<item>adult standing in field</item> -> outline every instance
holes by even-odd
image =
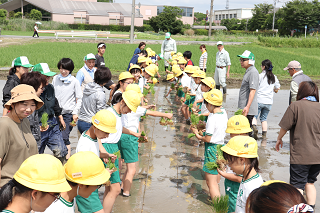
[[[133,55],[137,55],[138,54],[143,50],[144,50],[145,46],[146,48],[146,43],[144,42],[140,42],[139,46],[136,48]]]
[[[84,89],[86,84],[93,82],[94,76],[94,72],[96,71],[95,64],[96,58],[94,54],[90,53],[84,57],[84,61],[85,63],[83,67],[77,72],[76,78],[79,82],[81,87],[82,92]]]
[[[225,95],[227,91],[226,84],[226,77],[229,78],[229,73],[231,64],[231,60],[230,59],[229,54],[224,48],[223,42],[222,41],[218,41],[217,44],[218,51],[216,54],[216,65],[214,79],[216,83],[216,89],[220,90],[220,86],[224,87],[223,88],[223,92]],[[227,71],[226,72],[226,67],[228,67]]]
[[[20,81],[21,77],[23,74],[28,72],[29,68],[33,66],[33,65],[30,64],[28,58],[24,56],[21,56],[13,60],[12,64],[12,68],[9,71],[9,75],[7,76],[7,80],[4,87],[3,88],[3,101],[2,99],[3,105],[3,115],[6,115],[8,111],[4,106],[11,98],[11,90],[15,87],[20,84]]]
[[[171,59],[171,52],[177,52],[177,49],[175,40],[171,38],[171,33],[169,32],[168,31],[165,35],[165,39],[162,43],[161,50],[161,55],[163,55],[164,59],[165,70],[167,70],[169,66],[169,59]]]
[[[289,62],[288,66],[283,69],[283,70],[287,70],[290,75],[292,78],[292,80],[290,86],[290,92],[289,105],[297,99],[297,94],[299,87],[300,83],[306,81],[313,81],[307,75],[303,74],[303,72],[301,69],[301,64],[297,61],[293,61]]]
[[[2,117],[0,119],[0,171],[1,177],[0,184],[0,188],[12,179],[14,174],[19,168],[23,161],[29,157],[38,153],[37,144],[30,130],[30,124],[27,117],[43,106],[43,103],[37,95],[36,97],[36,92],[32,86],[21,84],[11,89],[11,99],[4,105],[10,112]]]
[[[259,114],[262,128],[262,138],[266,140],[267,128],[268,130],[267,121],[267,117],[271,109],[273,102],[273,98],[274,92],[277,93],[280,88],[280,84],[279,81],[272,71],[273,67],[272,63],[270,60],[266,59],[267,60],[262,61],[261,66],[262,71],[259,75],[259,88],[257,93],[258,109],[258,113],[253,119],[253,127],[254,137],[257,141],[258,128],[257,130],[257,121]]]
[[[275,147],[278,152],[283,145],[282,137],[287,133],[285,132],[290,131],[290,184],[297,188],[301,193],[305,190],[306,197],[308,204],[314,208],[316,201],[316,189],[314,184],[320,171],[320,108],[318,87],[313,81],[305,81],[300,84],[296,100],[289,105],[279,124],[281,128],[278,136],[276,145]]]
[[[104,67],[105,67],[105,63],[103,55],[104,55],[106,48],[106,44],[102,42],[99,42],[97,46],[98,52],[95,56],[96,60],[95,61],[95,68]]]
[[[202,71],[206,72],[207,67],[206,66],[208,56],[207,52],[206,47],[203,43],[201,46],[200,44],[200,51],[202,52],[199,62],[199,66]]]
[[[34,33],[32,37],[34,37],[36,35],[38,37],[39,37],[38,32],[38,28],[36,23],[34,26]]]
[[[255,57],[254,54],[247,50],[241,55],[237,56],[240,57],[240,63],[242,68],[246,69],[240,89],[239,93],[238,108],[243,109],[242,114],[248,118],[250,125],[251,129],[252,127],[252,121],[254,116],[258,114],[258,106],[256,90],[257,91],[259,87],[259,73],[257,69],[256,69],[254,65],[255,61]],[[253,134],[249,133],[250,137]]]

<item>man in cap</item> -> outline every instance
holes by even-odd
[[[217,42],[217,47],[219,51],[216,54],[216,65],[214,79],[216,83],[216,89],[220,90],[220,86],[224,87],[223,88],[223,93],[226,94],[226,75],[229,79],[229,74],[231,63],[230,59],[229,54],[224,48],[222,40]],[[226,71],[226,67],[228,67],[227,73]]]
[[[95,61],[95,67],[97,68],[101,67],[105,67],[105,63],[103,55],[104,55],[106,48],[106,44],[102,42],[100,42],[97,46],[98,52],[95,56],[96,60]]]
[[[240,89],[239,93],[238,108],[243,109],[243,110],[242,114],[248,118],[250,125],[251,129],[252,127],[252,120],[254,116],[254,115],[258,114],[258,105],[256,91],[258,90],[259,84],[259,73],[257,69],[256,69],[254,65],[255,61],[255,57],[254,54],[247,50],[241,55],[236,56],[240,57],[240,61],[241,67],[246,69]],[[250,137],[253,134],[249,133]]]
[[[171,36],[170,32],[167,32],[165,35],[165,39],[162,44],[161,49],[161,55],[163,55],[165,67],[165,70],[167,70],[169,66],[169,64],[168,62],[171,57],[171,53],[172,51],[177,52],[177,49],[175,40],[171,38]]]
[[[289,62],[288,66],[284,68],[285,71],[286,69],[292,78],[292,80],[290,86],[290,95],[289,104],[290,106],[291,102],[296,101],[297,94],[299,87],[300,83],[306,81],[312,81],[307,75],[303,74],[303,72],[301,69],[301,64],[297,61],[294,60],[294,61]]]

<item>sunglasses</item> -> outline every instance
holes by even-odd
[[[250,59],[246,59],[240,58],[239,61],[241,62],[248,61]]]

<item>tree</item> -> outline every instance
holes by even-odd
[[[247,27],[252,31],[253,31],[257,29],[262,29],[262,27],[265,23],[266,18],[267,20],[267,15],[272,11],[273,7],[271,4],[263,3],[259,3],[261,4],[255,4],[255,7],[252,12],[253,12],[253,16],[250,20],[250,25]]]
[[[21,18],[22,16],[22,12],[18,12],[14,14],[14,18]]]
[[[163,12],[161,13],[157,16],[152,17],[149,21],[150,26],[154,29],[155,33],[159,31],[159,29],[166,32],[171,32],[171,34],[175,34],[180,33],[183,27],[183,22],[177,18],[181,18],[181,17],[182,9],[181,9],[177,7],[168,6],[164,6]]]
[[[193,24],[198,25],[204,25],[206,17],[206,14],[198,12],[195,12],[194,15],[195,19],[195,23]]]
[[[42,14],[39,10],[33,9],[32,9],[29,15],[30,19],[37,20],[41,20],[42,18]]]
[[[7,10],[3,9],[0,9],[0,19],[6,19],[8,13]]]

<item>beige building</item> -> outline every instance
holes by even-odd
[[[115,3],[97,2],[97,0],[10,0],[7,2],[0,5],[0,9],[5,9],[9,12],[11,11],[29,13],[32,9],[36,9],[42,12],[43,15],[42,20],[49,20],[71,24],[77,23],[109,25],[131,25],[131,16],[132,4],[122,3]],[[147,20],[151,17],[160,14],[163,10],[163,6],[145,5],[136,6],[134,26],[143,26],[143,20]],[[193,8],[189,7],[180,7],[183,11],[181,20],[186,24],[193,24],[194,15]]]

